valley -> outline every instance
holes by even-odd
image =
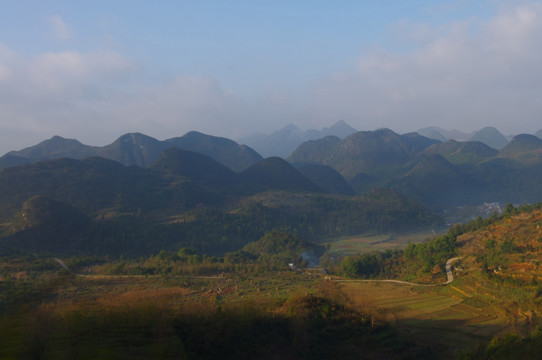
[[[496,352],[533,354],[540,345],[540,271],[542,213],[539,190],[541,144],[528,136],[517,136],[499,150],[474,142],[442,142],[415,134],[400,135],[386,129],[370,132],[357,132],[342,139],[329,137],[301,144],[288,159],[256,156],[241,168],[233,167],[221,153],[256,153],[231,141],[195,133],[160,143],[139,134],[123,135],[115,145],[98,149],[57,138],[1,159],[5,164],[16,155],[24,164],[0,168],[0,321],[2,358],[217,358],[260,358],[323,359],[331,356],[400,359],[490,358]],[[66,144],[79,150],[72,157]],[[105,153],[108,148],[109,159],[93,155]],[[183,144],[164,149],[165,144]]]

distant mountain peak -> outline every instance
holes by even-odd
[[[356,130],[351,127],[342,120],[339,120],[330,127],[325,127],[321,130],[311,129],[303,131],[295,125],[290,124],[268,135],[261,134],[253,135],[238,140],[252,147],[265,157],[278,156],[285,158],[289,155],[302,143],[311,140],[315,140],[323,138],[327,136],[335,136],[342,139],[356,132]]]
[[[330,136],[330,135],[339,137],[340,138],[344,138],[358,131],[356,130],[350,126],[344,121],[343,120],[339,120],[329,128],[325,127],[322,129],[322,133],[326,136]]]
[[[504,147],[508,142],[505,136],[501,133],[494,127],[485,127],[474,133],[471,137],[469,141],[478,141],[483,143],[491,147],[496,149],[500,149]]]
[[[451,130],[445,130],[439,127],[434,126],[430,127],[423,128],[418,130],[417,133],[423,136],[434,139],[444,142],[451,139],[458,141],[464,141],[469,139],[470,135],[455,129]]]

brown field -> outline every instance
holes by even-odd
[[[431,230],[420,231],[420,232],[404,234],[363,235],[352,236],[330,239],[324,243],[330,246],[328,251],[330,255],[341,256],[348,256],[376,251],[399,249],[403,249],[410,243],[418,243],[426,241],[435,237],[440,234],[435,233]]]

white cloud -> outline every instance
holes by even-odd
[[[87,85],[102,81],[110,81],[128,73],[135,71],[137,67],[132,63],[117,53],[109,52],[89,53],[85,54],[76,52],[60,52],[43,54],[34,59],[28,67],[27,72],[29,80],[38,91],[43,91],[50,95],[63,90],[76,91],[80,90]]]
[[[71,40],[74,36],[73,32],[60,15],[54,15],[49,18],[49,22],[51,26],[54,37],[60,40]]]
[[[443,33],[443,26],[434,29],[436,36],[418,36],[421,27],[426,34],[429,30],[428,26],[413,26],[417,39],[427,39],[427,43],[408,53],[393,53],[378,49],[365,52],[359,59],[357,69],[345,79],[332,79],[319,85],[313,96],[312,103],[316,106],[319,116],[330,118],[336,114],[359,128],[369,129],[386,126],[402,131],[412,131],[425,126],[437,125],[442,127],[472,130],[490,125],[495,126],[505,132],[525,132],[538,130],[542,116],[542,104],[539,97],[542,92],[542,73],[539,69],[542,58],[542,3],[536,2],[514,7],[505,7],[494,17],[486,21],[474,20],[448,25]],[[401,24],[401,31],[405,31],[405,24]]]

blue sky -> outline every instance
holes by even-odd
[[[542,128],[542,76],[539,66],[542,54],[542,5],[540,1],[490,0],[282,1],[143,1],[22,1],[0,1],[0,153],[23,148],[55,135],[77,139],[89,145],[105,145],[126,132],[141,132],[160,139],[170,138],[194,130],[235,139],[254,132],[271,132],[291,123],[303,129],[325,127],[342,119],[358,130],[371,130],[385,126],[402,133],[429,126],[472,131],[487,126],[495,126],[505,134],[536,131]]]

